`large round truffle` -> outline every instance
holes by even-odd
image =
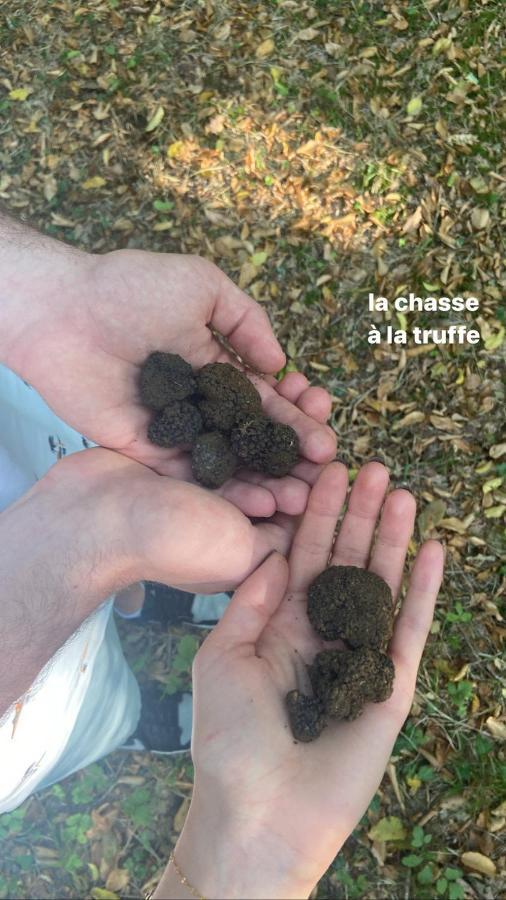
[[[393,623],[393,603],[390,588],[382,578],[372,572],[353,566],[331,566],[320,574],[311,584],[308,591],[308,617],[313,627],[322,638],[330,641],[341,637],[353,648],[362,647],[385,648],[392,635]]]
[[[198,390],[202,398],[200,404],[204,422],[207,428],[229,431],[237,421],[241,421],[244,415],[250,415],[259,414],[261,410],[261,399],[258,392],[250,380],[239,369],[228,363],[213,363],[205,365],[198,373],[197,378]]]
[[[313,690],[326,716],[338,719],[355,719],[361,714],[367,702],[383,702],[391,695],[395,671],[392,660],[382,652],[368,648],[363,648],[356,650],[326,650],[318,654],[309,670]]]
[[[299,445],[297,434],[290,426],[274,422],[266,417],[262,416],[247,419],[231,432],[231,442],[232,448],[244,465],[254,470],[263,472],[274,477],[281,477],[287,474],[297,461]]]
[[[196,389],[196,382],[190,365],[183,358],[176,354],[155,351],[148,356],[141,369],[140,384],[141,399],[144,404],[155,410],[160,410],[172,402],[185,399],[191,395]]]
[[[192,452],[192,471],[197,481],[204,486],[212,488],[220,487],[226,480],[232,476],[236,468],[237,460],[226,437],[219,432],[202,433],[196,439]]]
[[[200,411],[187,400],[181,400],[168,405],[155,416],[148,429],[148,438],[153,443],[164,448],[192,445],[202,426]]]

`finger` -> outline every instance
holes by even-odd
[[[313,419],[321,423],[325,423],[330,416],[332,404],[331,398],[327,391],[320,387],[308,387],[299,397],[297,403],[298,408]]]
[[[336,434],[327,426],[317,423],[289,401],[282,397],[262,379],[256,379],[254,383],[262,398],[263,407],[266,414],[276,421],[289,425],[295,429],[299,438],[301,455],[314,463],[327,463],[334,458],[336,451]]]
[[[286,559],[276,552],[270,555],[255,572],[247,578],[235,593],[221,620],[207,641],[224,643],[229,648],[242,645],[254,645],[257,641],[281,602],[286,589],[288,578],[288,565]]]
[[[302,394],[309,386],[308,380],[302,373],[296,372],[288,372],[278,383],[276,387],[277,393],[295,405]]]
[[[390,652],[396,669],[402,670],[415,681],[417,671],[432,621],[435,604],[443,575],[444,561],[444,551],[442,545],[436,541],[430,540],[422,546],[416,558],[411,575],[408,591],[395,625],[394,633],[390,648]]]
[[[346,467],[340,463],[332,463],[324,469],[310,493],[306,511],[294,539],[290,559],[290,590],[303,591],[322,569],[326,568],[332,547],[337,519],[346,497],[348,479]]]
[[[335,543],[333,555],[331,561],[332,565],[352,565],[360,567],[367,566],[372,541],[377,521],[388,485],[389,477],[388,471],[383,465],[373,462],[367,464],[359,471],[351,492],[347,509]]]
[[[217,284],[216,299],[211,313],[210,322],[219,332],[227,338],[235,351],[251,365],[263,372],[276,372],[285,365],[286,359],[280,345],[275,337],[269,320],[265,310],[237,286],[218,267],[214,267]]]
[[[385,502],[382,513],[376,541],[372,553],[369,568],[389,584],[394,600],[397,596],[401,585],[405,559],[409,542],[413,532],[416,510],[416,501],[412,494],[405,490],[396,490],[389,495]]]
[[[291,475],[307,483],[308,485],[313,486],[316,482],[319,476],[323,470],[324,466],[304,460],[295,465],[291,471]]]
[[[306,482],[291,476],[286,476],[282,478],[268,478],[260,473],[241,471],[238,475],[238,479],[245,484],[258,485],[269,492],[274,499],[277,511],[291,515],[300,515],[306,508],[310,488]]]
[[[219,489],[218,493],[225,499],[232,503],[242,512],[247,516],[251,518],[260,518],[271,517],[276,512],[277,506],[276,500],[272,492],[265,487],[259,484],[249,484],[245,481],[234,478],[228,481]]]

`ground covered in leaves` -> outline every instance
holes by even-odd
[[[45,231],[95,252],[122,247],[200,253],[215,261],[267,308],[293,368],[300,368],[332,392],[340,455],[354,470],[372,455],[382,455],[396,484],[406,483],[420,500],[416,539],[434,535],[447,543],[447,572],[410,719],[396,745],[386,776],[363,821],[317,889],[317,897],[496,898],[504,889],[506,798],[504,743],[506,737],[504,635],[504,514],[506,507],[506,455],[503,390],[505,315],[499,303],[503,286],[506,165],[500,141],[504,134],[505,8],[501,0],[388,0],[384,2],[163,0],[156,2],[13,0],[0,4],[0,200]],[[0,818],[0,897],[136,897],[155,883],[183,821],[191,791],[191,764],[116,753]],[[481,330],[480,345],[459,347],[368,345],[370,324],[400,328],[445,324],[434,315],[368,313],[370,291],[392,298],[403,293],[478,296],[481,310],[460,320]],[[159,678],[170,692],[186,681],[199,634],[146,632],[131,626],[124,639],[136,671]]]

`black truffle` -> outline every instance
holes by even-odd
[[[261,414],[261,399],[258,392],[250,380],[240,370],[228,363],[212,363],[206,365],[198,372],[197,377],[198,390],[201,396],[200,405],[205,425],[210,428],[228,431],[246,415]]]
[[[194,476],[199,483],[207,487],[214,488],[220,487],[225,481],[233,475],[237,464],[237,460],[226,437],[219,432],[202,433],[197,437],[192,452],[192,468]]]
[[[382,578],[372,572],[353,566],[332,566],[320,573],[309,587],[307,614],[314,629],[325,640],[344,639],[352,648],[365,647],[384,649],[391,637],[393,626],[393,603],[390,588]]]
[[[199,410],[187,400],[181,400],[168,405],[155,416],[148,429],[148,437],[151,442],[159,446],[168,448],[173,447],[192,445],[196,437],[202,429],[202,422]]]
[[[196,390],[196,382],[190,365],[179,355],[155,351],[148,356],[141,369],[140,384],[141,399],[144,404],[155,410],[160,410],[169,404],[188,397]]]
[[[367,648],[355,650],[325,650],[318,654],[309,670],[313,690],[326,716],[338,719],[354,719],[360,716],[367,702],[383,702],[391,695],[395,671],[392,660],[385,654],[379,651]]]
[[[281,477],[287,474],[297,461],[299,445],[297,434],[290,426],[274,422],[266,417],[258,416],[246,420],[231,432],[231,442],[232,448],[244,465],[254,470],[262,471],[271,476]]]
[[[324,712],[321,702],[313,697],[310,697],[297,690],[293,690],[287,694],[286,701],[290,725],[293,735],[298,741],[307,742],[314,740],[320,735],[327,722],[327,717]]]

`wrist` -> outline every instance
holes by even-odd
[[[268,823],[256,822],[250,809],[246,814],[213,801],[208,790],[203,796],[196,788],[185,825],[174,851],[176,863],[192,888],[204,897],[237,900],[247,897],[253,900],[284,898],[307,898],[315,885],[316,879],[308,878],[304,871],[304,861],[269,829]],[[155,894],[155,898],[196,896],[181,881],[181,876],[171,863]]]
[[[72,302],[87,280],[87,274],[90,268],[91,255],[44,235],[5,216],[0,213],[0,363],[4,363],[26,379],[30,381],[30,357],[37,349],[37,343],[45,332],[51,330],[51,321],[59,319],[65,312],[66,307],[72,309]]]

